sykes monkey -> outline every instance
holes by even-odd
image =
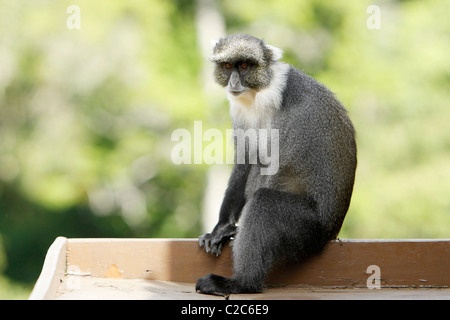
[[[253,36],[238,34],[220,39],[215,45],[211,59],[215,64],[215,80],[225,88],[229,102],[233,129],[278,129],[279,159],[279,170],[270,176],[261,174],[261,163],[235,163],[219,214],[219,220],[212,232],[199,237],[199,245],[204,246],[207,252],[219,255],[225,243],[233,236],[233,276],[228,278],[212,274],[200,278],[196,285],[197,292],[211,294],[249,293],[262,291],[266,275],[275,264],[282,262],[301,261],[321,251],[328,241],[337,237],[349,206],[354,183],[357,160],[354,128],[343,106],[326,87],[294,67],[278,60],[282,57],[282,51]]]

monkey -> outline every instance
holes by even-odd
[[[353,190],[357,161],[357,153],[354,127],[344,107],[327,87],[302,71],[286,63],[279,61],[283,56],[283,50],[267,44],[261,39],[245,34],[236,34],[222,38],[214,44],[211,60],[215,64],[214,75],[215,81],[225,89],[229,105],[233,130],[264,129],[278,129],[279,161],[277,172],[270,175],[263,175],[260,170],[262,162],[250,163],[246,160],[234,164],[220,209],[218,222],[212,231],[199,237],[199,246],[205,248],[206,252],[219,256],[224,245],[232,238],[233,275],[229,277],[209,274],[197,280],[196,289],[197,293],[222,295],[263,292],[267,275],[276,265],[295,262],[299,263],[321,252],[330,240],[336,239],[348,210]]]

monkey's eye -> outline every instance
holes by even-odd
[[[225,69],[230,69],[234,66],[230,63],[224,63],[223,65]]]
[[[248,68],[248,64],[244,62],[242,64],[241,62],[240,68],[245,70],[246,69]]]

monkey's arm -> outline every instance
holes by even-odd
[[[228,184],[219,214],[219,221],[211,233],[207,233],[199,237],[199,247],[204,246],[207,253],[211,252],[217,256],[220,255],[224,244],[236,233],[236,223],[239,219],[243,207],[245,203],[245,188],[250,168],[250,164],[235,164],[230,178]]]

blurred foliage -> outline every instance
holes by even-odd
[[[205,185],[207,165],[174,165],[171,160],[171,132],[177,128],[192,128],[193,120],[204,120],[206,126],[224,127],[230,124],[225,101],[222,108],[210,108],[203,94],[200,73],[204,62],[198,47],[195,22],[196,3],[192,1],[87,1],[50,1],[0,0],[0,298],[26,298],[30,285],[36,281],[48,246],[59,235],[70,237],[196,237],[200,232],[201,203]],[[331,88],[348,109],[358,134],[359,164],[352,203],[340,237],[363,238],[448,238],[450,223],[450,132],[447,125],[450,117],[450,65],[447,58],[450,48],[450,1],[378,1],[381,11],[381,30],[369,30],[366,26],[368,1],[281,1],[231,0],[218,3],[229,33],[244,32],[253,34],[286,51],[284,60],[311,74]],[[66,26],[68,5],[81,7],[81,29],[70,30]]]

